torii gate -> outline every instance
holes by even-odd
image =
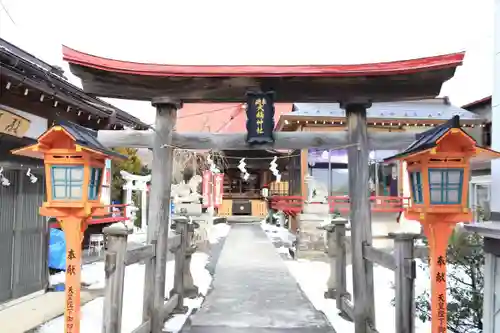
[[[368,333],[375,324],[373,264],[364,258],[363,246],[372,244],[370,203],[368,197],[368,163],[369,151],[375,149],[403,149],[415,140],[415,134],[393,133],[367,133],[366,113],[371,103],[396,100],[434,98],[439,94],[443,83],[453,77],[457,66],[461,66],[465,53],[459,53],[416,59],[372,64],[350,65],[262,66],[183,66],[135,63],[98,57],[63,47],[64,59],[69,62],[72,73],[81,78],[85,92],[104,97],[152,101],[157,111],[154,131],[99,131],[98,138],[107,147],[125,146],[153,148],[152,186],[151,191],[148,236],[148,243],[156,243],[156,263],[148,262],[146,269],[144,299],[154,298],[154,307],[158,308],[163,305],[165,293],[165,272],[168,236],[173,147],[192,149],[282,149],[331,148],[337,146],[348,146],[349,189],[351,202],[350,218],[352,223],[353,287],[354,304],[353,313],[356,333]],[[178,133],[174,131],[177,110],[182,107],[182,103],[225,102],[243,102],[248,91],[275,91],[275,103],[296,102],[340,102],[346,113],[348,132],[324,132],[274,133],[274,143],[250,145],[246,142],[246,133],[230,134]],[[152,332],[159,333],[163,324],[153,309],[145,305],[143,317],[152,319]]]
[[[121,169],[120,174],[126,182],[123,187],[125,191],[125,203],[129,205],[126,209],[127,216],[131,216],[133,203],[132,197],[133,191],[141,191],[141,230],[144,231],[146,230],[147,222],[147,192],[148,188],[147,183],[151,181],[151,175],[147,175],[143,176],[139,175],[135,175]]]

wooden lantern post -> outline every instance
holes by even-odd
[[[447,333],[446,271],[446,253],[449,239],[457,222],[471,222],[472,214],[468,206],[468,192],[470,173],[470,161],[475,160],[486,161],[500,157],[500,153],[478,146],[475,140],[460,128],[460,118],[456,116],[446,123],[418,135],[416,141],[400,154],[387,158],[386,162],[397,160],[407,162],[411,193],[411,206],[404,211],[407,219],[419,221],[428,240],[430,255],[431,287],[431,307],[432,333]]]
[[[44,159],[46,186],[46,200],[40,209],[40,215],[56,217],[65,234],[66,242],[65,327],[65,333],[80,333],[80,328],[81,259],[83,234],[87,226],[85,221],[93,215],[104,215],[103,206],[100,201],[102,181],[106,158],[124,159],[125,157],[108,150],[97,141],[95,133],[73,123],[66,123],[51,128],[41,135],[36,144],[12,151],[13,154],[35,158]]]

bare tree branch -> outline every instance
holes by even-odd
[[[187,181],[196,174],[200,174],[209,168],[206,157],[210,154],[211,157],[214,162],[220,169],[224,169],[227,164],[226,160],[221,152],[207,152],[203,154],[199,152],[190,151],[179,149],[174,149],[173,174],[173,184],[178,184],[183,180]]]

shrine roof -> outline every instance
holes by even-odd
[[[8,106],[19,108],[26,112],[47,118],[66,118],[89,127],[102,129],[108,124],[113,125],[111,129],[115,128],[131,127],[137,129],[148,129],[147,124],[118,108],[100,99],[85,93],[82,89],[70,83],[65,76],[62,68],[48,64],[35,56],[4,39],[0,38],[0,81],[7,82],[11,87],[1,92],[10,95]],[[22,107],[36,91],[45,97],[45,102],[39,100],[39,106],[29,107]],[[24,91],[29,91],[29,96],[21,95]],[[51,100],[53,106],[47,106],[47,100]],[[24,102],[20,100],[19,96],[23,97]],[[73,108],[73,112],[67,111]]]
[[[371,107],[367,109],[367,118],[375,120],[390,119],[410,121],[425,120],[447,120],[455,115],[459,115],[461,120],[466,121],[481,122],[482,118],[475,114],[462,108],[450,104],[447,98],[437,98],[435,99],[430,99],[411,101],[401,101],[373,103]],[[341,108],[339,103],[295,103],[294,110],[289,116],[306,117],[317,117],[342,118],[346,117],[345,110]]]
[[[393,156],[385,158],[383,162],[388,162],[399,159],[428,150],[437,146],[440,139],[446,135],[451,129],[456,129],[469,138],[474,142],[476,152],[470,162],[480,162],[489,161],[500,157],[500,153],[485,147],[477,145],[477,141],[462,129],[460,123],[460,117],[457,115],[444,123],[421,133],[416,134],[416,140],[404,151]]]
[[[127,159],[127,157],[112,150],[104,146],[98,141],[97,137],[97,133],[95,130],[89,129],[75,123],[67,121],[60,121],[59,124],[63,129],[75,139],[76,143],[84,147],[104,154],[113,157],[120,159]]]
[[[82,79],[82,84],[85,91],[99,96],[144,100],[149,100],[155,97],[166,96],[188,102],[237,102],[244,101],[246,91],[253,89],[265,91],[272,90],[276,92],[276,102],[321,102],[342,101],[362,98],[374,101],[427,98],[438,96],[442,83],[453,77],[456,67],[462,64],[465,53],[455,53],[416,59],[366,64],[332,65],[295,65],[291,66],[255,65],[177,65],[138,63],[109,59],[85,53],[63,46],[63,58],[70,63],[71,72]]]

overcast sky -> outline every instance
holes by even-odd
[[[493,0],[306,0],[259,0],[245,1],[223,0],[140,0],[89,0],[81,1],[47,0],[0,0],[10,15],[0,6],[0,36],[49,63],[60,65],[69,73],[68,65],[61,60],[61,44],[96,55],[130,61],[178,64],[346,64],[398,60],[466,50],[465,64],[457,72],[454,78],[444,85],[441,95],[450,97],[454,104],[459,105],[490,95],[492,91],[493,31]],[[149,123],[154,122],[154,111],[147,102],[108,100]],[[70,75],[70,82],[81,85],[76,77]]]

